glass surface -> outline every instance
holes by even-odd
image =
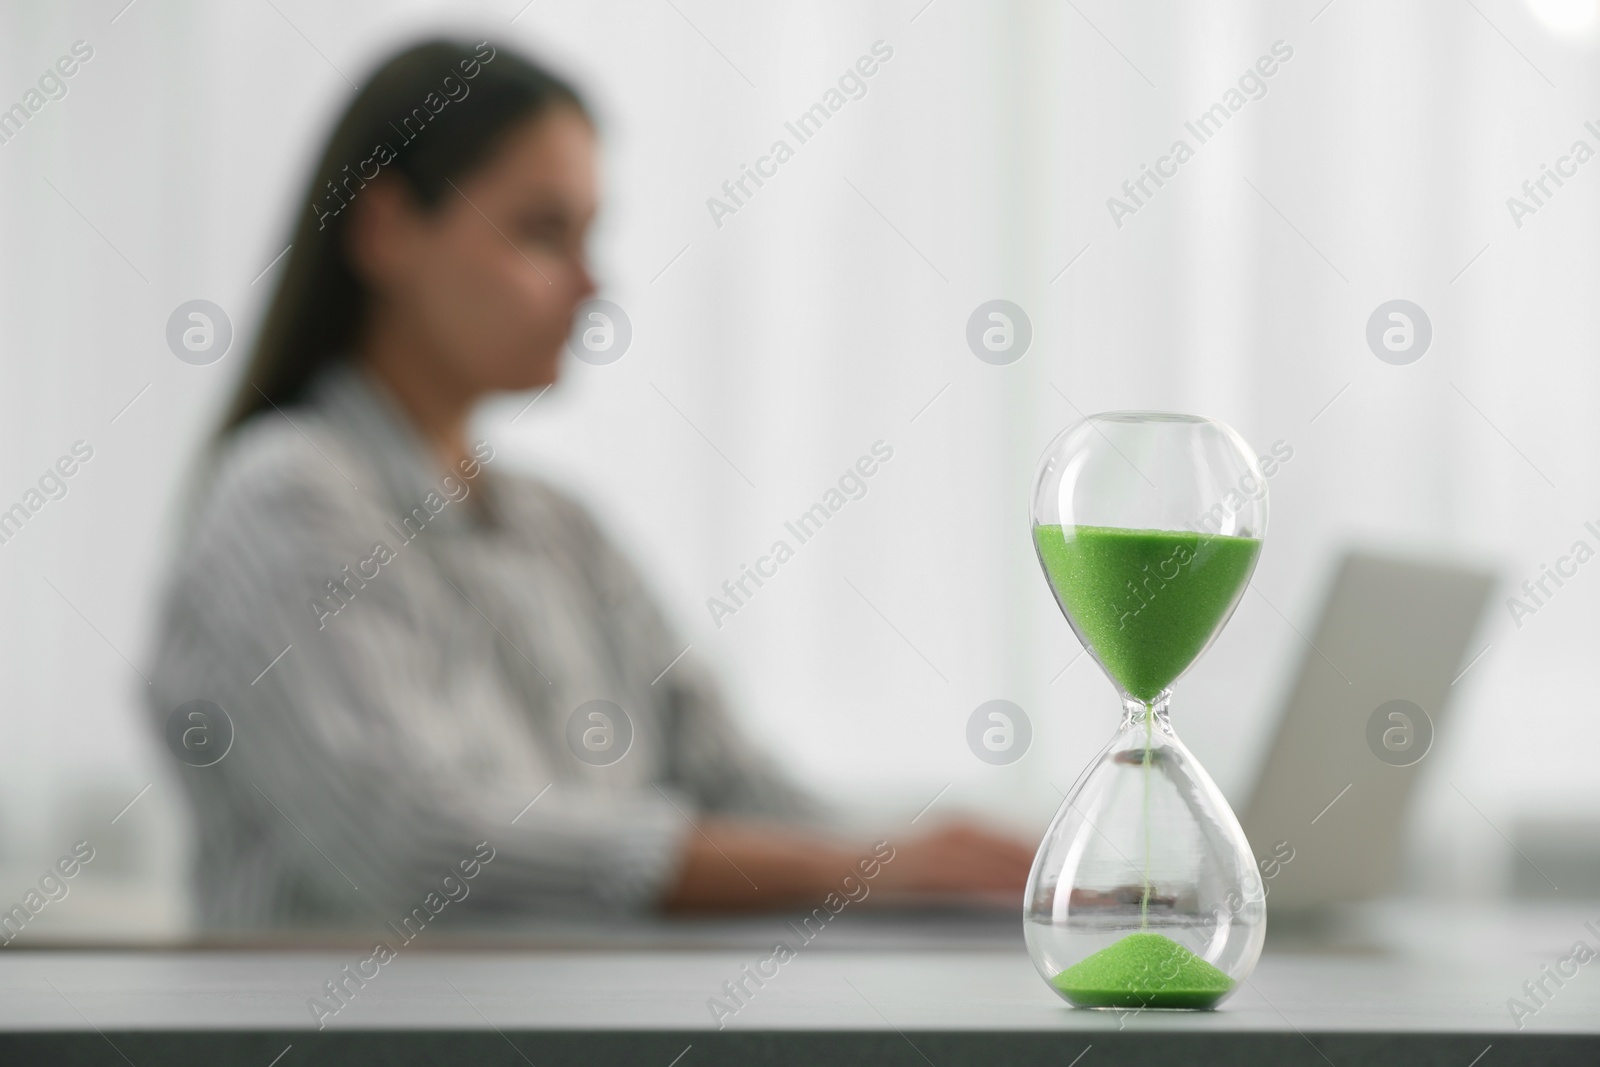
[[[1252,972],[1266,932],[1263,884],[1238,821],[1210,778],[1172,730],[1168,712],[1171,688],[1216,639],[1247,587],[1261,550],[1267,515],[1266,485],[1257,461],[1239,434],[1219,421],[1152,411],[1092,415],[1052,440],[1041,461],[1032,506],[1033,541],[1048,583],[1071,628],[1123,698],[1123,716],[1116,734],[1070,789],[1035,857],[1025,900],[1025,936],[1033,962],[1054,991],[1076,1007],[1115,1009],[1200,1009],[1216,1007]]]

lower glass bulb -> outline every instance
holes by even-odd
[[[1109,1009],[1203,1009],[1217,1007],[1249,975],[1258,960],[1265,934],[1264,885],[1239,823],[1212,780],[1171,729],[1165,692],[1150,706],[1126,699],[1120,730],[1069,791],[1037,853],[1028,883],[1024,929],[1029,952],[1042,976],[1060,996],[1077,1007]]]

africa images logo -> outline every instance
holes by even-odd
[[[390,124],[400,139],[401,148],[409,144],[425,131],[429,123],[451,103],[465,101],[472,88],[466,83],[477,76],[496,55],[494,48],[484,41],[478,44],[474,59],[463,59],[460,63],[461,78],[452,73],[441,78],[440,91],[431,91],[407,114],[399,118],[399,125]],[[316,216],[319,230],[326,228],[329,219],[339,215],[366,183],[377,178],[382,168],[399,157],[394,144],[384,141],[374,146],[371,155],[357,163],[353,174],[348,163],[342,169],[343,177],[336,183],[332,177],[327,180],[328,195],[323,198],[326,204],[312,203],[312,209]]]

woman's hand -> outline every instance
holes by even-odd
[[[894,859],[885,864],[874,885],[877,890],[898,894],[913,893],[937,893],[941,894],[1013,892],[1023,894],[1035,851],[1034,847],[992,832],[968,821],[956,821],[917,839],[901,844],[891,841],[895,849]]]
[[[869,846],[854,848],[789,827],[732,819],[707,819],[688,840],[677,880],[660,901],[667,912],[755,910],[815,904],[829,892],[838,891],[848,875],[901,899],[918,894],[960,895],[1023,892],[1033,857],[1033,848],[1009,837],[988,831],[969,821],[960,821],[904,841],[887,840],[894,853],[886,861]],[[879,870],[867,880],[859,864],[864,860],[875,862]]]

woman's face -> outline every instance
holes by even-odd
[[[356,259],[376,299],[374,313],[390,317],[394,327],[421,343],[405,346],[439,365],[427,369],[469,394],[528,389],[554,382],[576,308],[597,289],[586,265],[585,238],[596,209],[596,148],[593,128],[574,108],[561,106],[510,129],[488,161],[455,179],[432,211],[419,210],[397,181],[382,191],[356,232]]]

